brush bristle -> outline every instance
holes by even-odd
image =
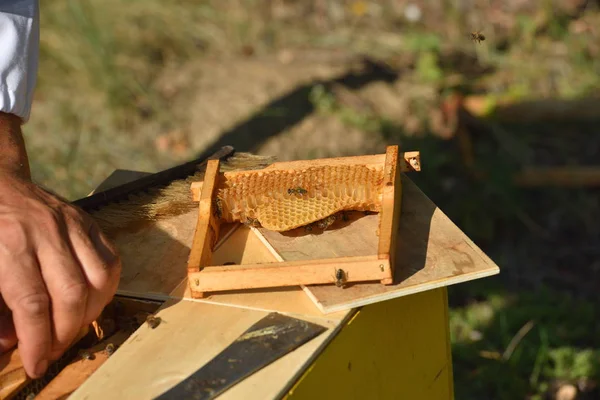
[[[166,186],[150,188],[146,191],[129,196],[127,200],[108,204],[91,214],[98,223],[102,231],[109,236],[113,236],[120,230],[142,223],[183,214],[189,212],[198,206],[193,201],[190,190],[190,183],[198,181],[202,181],[204,177],[204,171],[199,171],[193,175],[183,179],[173,181]],[[265,168],[276,161],[276,157],[255,155],[250,153],[237,153],[220,163],[220,172],[243,170],[249,170]]]

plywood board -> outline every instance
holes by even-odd
[[[267,314],[266,312],[187,301],[170,300],[157,314],[164,321],[154,330],[145,325],[133,334],[117,352],[112,356],[72,395],[70,399],[96,399],[117,398],[150,399],[159,395],[184,379],[212,359],[249,327]],[[327,321],[320,319],[316,323],[326,326],[328,330],[306,344],[273,363],[222,395],[219,399],[264,399],[275,398],[312,360],[318,352],[335,334],[341,325],[341,321]]]
[[[302,228],[295,229],[290,231],[281,233],[259,228],[259,231],[283,259],[288,261],[340,257],[377,255],[379,239],[375,233],[379,220],[379,214],[366,215],[361,212],[349,212],[347,215],[348,221],[337,220],[329,229],[322,231],[315,228],[312,232],[307,232]]]
[[[499,270],[498,266],[483,253],[409,178],[402,175],[403,194],[396,253],[395,284],[389,286],[376,283],[367,283],[352,285],[343,289],[331,285],[309,286],[304,289],[322,311],[326,313],[349,309],[381,301],[497,274]],[[311,259],[310,253],[289,251],[296,246],[300,249],[304,241],[309,242],[313,239],[298,238],[291,241],[277,236],[281,234],[274,232],[265,235],[275,250],[287,260]],[[341,256],[355,255],[355,248],[352,241],[346,240],[344,228],[322,238],[321,244],[312,243],[313,247],[327,249]],[[376,232],[376,220],[365,220],[363,224],[373,224],[370,228],[363,225],[360,231],[369,232]]]

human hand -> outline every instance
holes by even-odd
[[[0,353],[12,348],[18,341],[19,351],[25,370],[33,379],[43,375],[49,362],[59,358],[75,338],[81,328],[89,324],[97,318],[116,292],[121,269],[121,265],[116,249],[100,231],[97,225],[89,215],[31,182],[28,177],[0,167]]]

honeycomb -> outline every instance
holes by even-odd
[[[216,191],[216,213],[227,222],[239,221],[250,225],[259,226],[276,231],[285,231],[319,221],[341,211],[351,210],[380,212],[383,177],[383,166],[350,165],[336,165],[334,166],[318,166],[295,170],[269,170],[246,172],[224,173]]]

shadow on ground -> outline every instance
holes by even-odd
[[[368,59],[363,59],[363,69],[359,72],[348,72],[337,78],[325,81],[314,81],[308,84],[300,86],[288,93],[272,101],[254,114],[251,118],[241,122],[221,135],[218,140],[213,143],[200,153],[198,157],[203,158],[207,157],[223,146],[230,145],[239,151],[247,151],[254,152],[268,139],[297,124],[315,111],[315,106],[311,100],[310,93],[314,86],[321,85],[328,89],[334,85],[340,85],[348,89],[354,90],[376,81],[392,82],[399,77],[399,73],[389,68],[385,65]]]

